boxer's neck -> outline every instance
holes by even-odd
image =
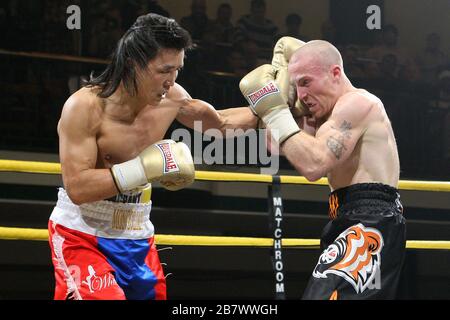
[[[344,75],[341,79],[341,83],[340,87],[338,91],[338,97],[340,97],[349,92],[356,90],[356,89],[346,75],[344,73]]]
[[[114,107],[118,107],[124,110],[124,111],[132,113],[135,116],[143,109],[149,104],[144,97],[142,97],[138,94],[133,96],[129,94],[122,84],[120,84],[116,91],[109,97],[107,99],[107,103]]]

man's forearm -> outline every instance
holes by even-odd
[[[75,204],[79,204],[102,200],[112,197],[118,194],[118,190],[114,182],[113,178],[109,169],[88,169],[70,177],[66,177],[63,175],[64,186],[70,198]]]
[[[225,134],[227,130],[231,130],[241,129],[245,131],[249,129],[256,129],[258,124],[258,117],[254,115],[248,107],[237,107],[218,111],[222,124],[219,129]],[[238,132],[236,132],[236,136],[241,134]]]
[[[314,181],[322,177],[326,174],[326,161],[323,149],[315,138],[302,131],[302,132],[295,134],[284,142],[281,147],[281,151],[298,172],[306,177],[309,181]]]

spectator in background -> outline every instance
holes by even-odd
[[[366,55],[367,60],[368,58],[367,71],[371,77],[378,77],[380,72],[385,73],[378,68],[383,64],[382,62],[383,58],[387,55],[391,55],[395,56],[397,63],[397,67],[395,71],[395,76],[398,76],[398,71],[403,67],[414,62],[404,49],[398,46],[398,35],[399,37],[398,29],[394,25],[390,24],[382,27],[382,38],[383,42],[379,45],[377,45],[367,50]]]
[[[383,56],[388,53],[392,53],[398,56],[401,52],[398,46],[398,35],[399,37],[398,29],[394,25],[390,24],[382,27],[382,42],[372,48],[368,54],[379,57],[379,56]]]
[[[437,103],[436,107],[443,109],[450,110],[450,69],[446,70],[442,70],[438,76],[438,103]],[[449,150],[450,152],[450,147]]]
[[[103,14],[106,14],[112,21],[113,19],[116,24],[118,29],[122,30],[121,31],[120,38],[124,32],[123,27],[123,21],[122,14],[120,8],[113,5],[111,5],[108,10]]]
[[[81,31],[75,30],[71,31],[67,29],[66,24],[66,3],[62,3],[58,1],[46,1],[43,8],[43,16],[40,22],[42,31],[39,36],[40,40],[39,50],[45,52],[75,55],[79,52],[76,47],[75,36]],[[73,4],[77,4],[75,0]]]
[[[415,62],[411,61],[411,62],[401,66],[400,67],[398,74],[398,78],[406,85],[413,85],[421,83],[423,79],[422,78],[421,71],[418,66]]]
[[[146,2],[147,6],[147,12],[144,13],[155,13],[166,17],[170,17],[170,13],[164,8],[159,4],[157,0],[149,0]]]
[[[93,19],[94,23],[91,34],[89,44],[89,53],[93,56],[101,58],[106,59],[113,50],[116,44],[123,34],[124,32],[121,26],[121,20],[119,20],[114,12],[117,10],[112,10],[110,14],[108,9],[108,14],[104,15],[98,15]]]
[[[197,75],[203,74],[208,71],[225,71],[227,62],[227,57],[232,48],[232,37],[234,32],[234,28],[231,22],[232,12],[232,8],[228,3],[223,3],[218,6],[216,20],[208,22],[208,27],[202,33],[201,41],[197,47],[197,50],[190,51],[188,56],[190,62],[186,67]],[[194,67],[190,66],[193,64],[197,65]]]
[[[334,24],[331,20],[328,19],[321,24],[321,39],[329,42],[336,46],[337,45],[336,36],[336,28]]]
[[[448,170],[450,166],[450,69],[441,71],[438,77],[438,95],[437,100],[433,103],[432,107],[435,113],[438,115],[437,120],[439,123],[440,130],[438,136],[442,137],[441,152],[440,156],[443,158],[444,170]]]
[[[398,63],[397,56],[393,54],[385,54],[382,58],[380,63],[378,64],[378,68],[379,72],[378,76],[380,79],[380,83],[382,83],[389,87],[396,82],[398,78],[397,77]]]
[[[363,64],[360,60],[361,54],[360,49],[358,46],[350,44],[343,48],[342,53],[344,64],[344,69],[347,76],[351,79],[361,79],[365,77],[365,73]]]
[[[381,29],[374,29],[373,31],[372,29],[370,34],[372,35],[371,40],[371,44],[370,48],[382,46],[383,44],[383,33]]]
[[[232,43],[234,33],[235,29],[231,21],[232,15],[232,8],[230,4],[226,3],[223,3],[218,6],[216,18],[212,23],[212,32],[216,38],[216,42],[227,43]]]
[[[8,19],[7,12],[6,8],[0,6],[0,30],[6,30],[8,26]]]
[[[439,34],[435,33],[431,33],[427,35],[426,40],[425,48],[417,55],[416,60],[421,72],[421,78],[423,82],[434,85],[438,83],[438,75],[440,71],[450,64],[449,57],[441,49],[441,38]]]
[[[306,42],[310,40],[309,37],[308,37],[300,33],[302,22],[302,17],[295,13],[293,13],[286,16],[285,21],[286,32],[285,33],[278,36],[280,38],[284,36],[288,36],[296,38]]]
[[[193,63],[197,64],[197,72],[218,71],[222,71],[224,67],[225,62],[226,52],[224,49],[217,45],[216,34],[211,30],[204,33],[201,43],[197,46],[197,50],[189,52],[188,58],[190,62],[188,63]]]
[[[139,0],[135,9],[135,15],[138,16],[150,13],[155,13],[166,17],[170,17],[170,13],[160,5],[159,5],[157,0]]]
[[[96,57],[104,55],[103,53],[99,53],[98,42],[99,37],[104,33],[107,32],[107,19],[105,15],[99,13],[95,13],[91,16],[90,20],[92,24],[89,31],[90,35],[89,34],[88,47],[88,55]]]
[[[250,13],[241,17],[237,23],[237,28],[235,38],[235,42],[241,42],[247,39],[253,40],[257,45],[259,49],[259,57],[265,59],[271,59],[273,47],[277,38],[278,28],[272,21],[266,18],[266,2],[263,0],[251,0]]]
[[[242,52],[239,48],[233,47],[231,51],[228,55],[226,59],[225,71],[234,74],[237,78],[241,78],[243,77],[249,72],[246,61]]]
[[[376,72],[371,79],[372,91],[374,92],[384,101],[385,109],[393,125],[396,130],[402,126],[404,122],[400,120],[404,111],[404,106],[410,97],[404,97],[404,93],[398,91],[400,88],[400,83],[397,75],[398,65],[397,57],[392,54],[386,54],[376,66]],[[403,132],[406,131],[402,129]]]
[[[122,27],[125,29],[129,27],[135,20],[138,16],[143,15],[149,13],[155,13],[167,17],[171,16],[169,12],[159,4],[157,0],[128,0],[122,2],[121,9],[123,19],[123,23]]]
[[[259,66],[266,63],[270,63],[270,60],[265,58],[261,58],[260,53],[261,53],[261,49],[258,45],[256,41],[250,38],[247,38],[240,42],[238,47],[241,49],[245,63],[245,67],[248,73],[249,72]],[[272,56],[269,57],[272,58]]]
[[[427,124],[423,129],[423,136],[426,142],[425,144],[426,148],[425,150],[428,161],[433,163],[433,168],[429,171],[440,175],[444,174],[445,179],[448,175],[450,164],[450,70],[443,70],[436,76],[437,80],[433,89],[438,89],[434,93],[434,97],[426,96],[421,96],[424,102],[421,107],[420,117],[424,119],[423,122]]]
[[[191,36],[194,41],[201,41],[206,31],[210,30],[211,26],[211,22],[208,17],[206,13],[207,6],[205,0],[192,0],[191,7],[191,15],[182,17],[180,21],[181,26],[189,32]]]

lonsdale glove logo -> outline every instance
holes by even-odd
[[[172,151],[169,143],[159,143],[161,144],[157,144],[157,146],[161,152],[163,156],[164,162],[164,173],[178,172],[180,170],[177,164],[174,159],[173,153]]]
[[[252,106],[256,105],[259,101],[265,97],[275,93],[279,93],[280,92],[278,88],[274,82],[269,82],[268,84],[254,92],[247,95],[248,100]]]

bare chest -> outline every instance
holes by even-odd
[[[156,142],[163,139],[169,127],[175,118],[175,114],[169,112],[164,114],[160,112],[153,112],[131,122],[119,121],[107,118],[103,120],[101,126],[97,139],[98,154],[97,159],[97,167],[110,167],[114,164],[120,163],[131,159],[135,157],[147,147]]]

